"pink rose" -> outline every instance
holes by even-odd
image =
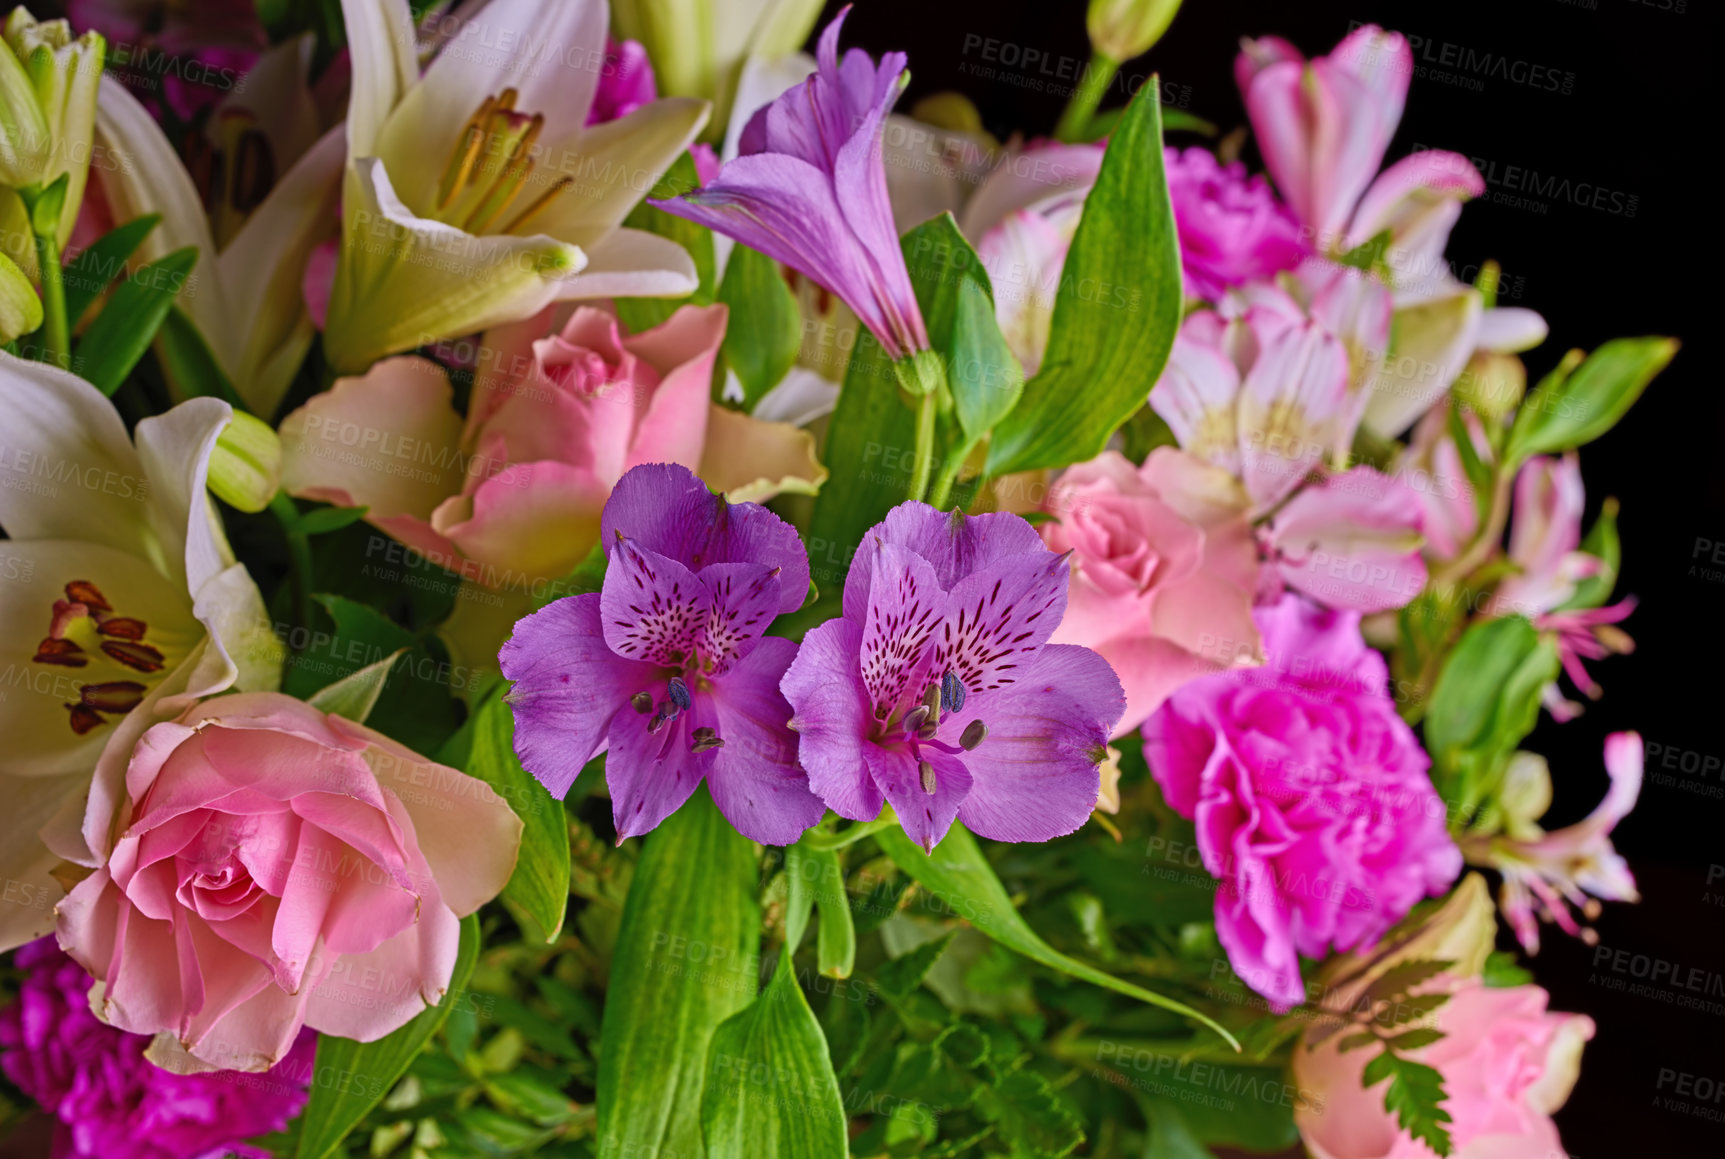
[[[1405,1055],[1437,1069],[1444,1075],[1454,1159],[1530,1159],[1566,1155],[1550,1115],[1564,1104],[1577,1078],[1582,1045],[1594,1035],[1594,1022],[1584,1015],[1548,1012],[1548,993],[1536,985],[1490,988],[1476,978],[1461,979],[1445,974],[1421,988],[1421,992],[1450,992],[1452,998],[1437,1010],[1432,1024],[1446,1037]],[[1371,1047],[1340,1054],[1338,1034],[1313,1051],[1297,1047],[1292,1061],[1296,1085],[1311,1096],[1295,1108],[1295,1120],[1314,1159],[1430,1159],[1434,1152],[1402,1131],[1383,1104],[1384,1085],[1361,1089],[1362,1071],[1375,1052]]]
[[[631,336],[603,309],[554,306],[527,320],[495,327],[483,336],[466,420],[452,408],[453,389],[442,367],[418,357],[394,357],[376,363],[364,376],[341,380],[283,420],[283,486],[293,495],[348,506],[367,505],[369,521],[453,572],[492,588],[528,587],[564,576],[584,559],[598,538],[600,513],[613,485],[630,467],[655,461],[684,465],[735,499],[761,499],[785,490],[812,493],[824,475],[814,459],[812,436],[787,424],[761,422],[710,402],[713,364],[725,330],[725,308],[684,306],[658,327]]]
[[[1173,448],[1158,448],[1140,469],[1113,450],[1068,469],[1051,488],[1045,507],[1059,520],[1042,525],[1042,535],[1052,550],[1074,552],[1074,569],[1066,615],[1052,641],[1088,646],[1106,658],[1119,676],[1127,696],[1127,710],[1114,735],[1135,729],[1177,686],[1236,661],[1255,662],[1259,648],[1251,611],[1257,579],[1257,554],[1236,483],[1225,473]]]
[[[301,1027],[362,1041],[376,1040],[442,999],[453,971],[461,918],[498,893],[513,871],[523,826],[485,783],[424,758],[369,729],[274,692],[212,698],[145,732],[125,774],[129,807],[106,865],[78,884],[57,909],[60,945],[101,983],[99,1012],[111,1025],[136,1034],[167,1034],[202,1064],[235,1070],[267,1070],[290,1050]]]
[[[1176,691],[1143,726],[1144,755],[1171,808],[1196,822],[1198,848],[1206,869],[1221,881],[1215,905],[1216,931],[1238,976],[1281,1012],[1305,1000],[1298,959],[1369,946],[1425,896],[1442,893],[1461,871],[1462,857],[1446,831],[1446,808],[1427,776],[1429,759],[1387,695],[1387,664],[1359,635],[1359,613],[1324,611],[1291,594],[1255,612],[1268,662],[1260,669],[1231,671],[1199,679]]]

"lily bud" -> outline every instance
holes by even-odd
[[[96,97],[105,58],[105,40],[93,31],[74,37],[67,20],[38,21],[21,6],[6,18],[0,50],[0,184],[28,193],[40,190],[64,174],[69,180],[57,229],[60,245],[70,236],[86,182],[93,141]],[[4,250],[28,273],[35,270],[34,245],[8,239]]]
[[[1161,38],[1180,7],[1180,0],[1091,0],[1087,17],[1087,27],[1093,50],[1115,62],[1130,60],[1145,53]]]
[[[281,446],[278,436],[266,423],[247,413],[236,412],[219,437],[210,461],[207,479],[208,488],[225,502],[241,511],[255,513],[262,511],[280,488]]]
[[[621,40],[636,40],[646,48],[662,95],[694,97],[714,101],[712,124],[721,132],[728,121],[729,107],[744,60],[752,55],[770,59],[791,54],[801,49],[823,7],[819,0],[611,0],[612,35]]]
[[[30,279],[10,258],[0,253],[0,343],[9,342],[38,328],[43,320],[43,308]]]

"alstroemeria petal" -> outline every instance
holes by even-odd
[[[681,807],[713,767],[719,750],[693,751],[693,729],[701,727],[718,730],[720,726],[710,697],[697,696],[691,709],[679,712],[655,731],[649,731],[649,717],[626,710],[617,714],[611,723],[605,769],[612,802],[613,818],[619,839],[645,834]]]
[[[972,572],[948,591],[945,603],[945,615],[933,639],[932,672],[937,678],[951,672],[962,681],[971,695],[981,697],[1018,683],[1028,660],[1045,644],[1065,614],[1071,570],[1066,558],[1046,550],[1001,558]],[[879,604],[881,573],[877,571],[874,605]]]
[[[1168,424],[1182,450],[1233,472],[1238,471],[1241,451],[1237,427],[1237,408],[1241,380],[1238,368],[1222,350],[1184,330],[1176,337],[1167,365],[1149,395],[1149,406]]]
[[[754,650],[765,630],[777,616],[780,602],[780,582],[775,570],[763,564],[719,563],[703,568],[697,575],[710,597],[710,606],[696,644],[703,671],[712,676],[722,675]],[[772,685],[776,688],[780,672],[773,677]]]
[[[671,667],[681,667],[697,654],[713,607],[713,597],[699,577],[678,560],[642,548],[626,537],[614,545],[601,596],[603,631],[608,645],[623,657]]]
[[[798,652],[796,643],[779,637],[766,637],[721,680],[715,682],[711,693],[718,737],[726,743],[715,751],[706,780],[716,806],[744,836],[764,844],[789,845],[820,820],[826,808],[810,790],[808,778],[798,766],[796,737],[787,726],[791,711],[778,684]]]
[[[1100,782],[1098,767],[1109,735],[1127,707],[1120,682],[1106,661],[1090,649],[1071,645],[1047,645],[1027,664],[1012,687],[970,698],[942,734],[958,735],[974,720],[981,720],[989,730],[981,744],[960,758],[970,771],[974,784],[958,811],[961,821],[977,835],[1000,841],[1045,841],[1078,829],[1093,809]]]
[[[974,787],[974,776],[959,757],[928,749],[923,750],[921,759],[930,766],[933,776],[933,792],[928,792],[918,759],[906,751],[885,749],[871,745],[865,753],[872,778],[890,803],[906,835],[923,850],[930,851],[945,836]],[[1091,801],[1096,799],[1093,785]]]
[[[943,669],[927,669],[929,644],[936,644],[948,603],[927,560],[895,544],[882,544],[872,548],[874,580],[859,647],[860,671],[871,702],[871,713],[877,724],[886,722],[905,700],[919,700],[925,680],[938,680]]]
[[[1266,340],[1243,381],[1238,411],[1240,454],[1245,486],[1260,510],[1268,508],[1293,490],[1333,443],[1336,425],[1348,411],[1349,361],[1342,343],[1314,321],[1286,327]]]
[[[1426,566],[1421,556],[1423,507],[1413,490],[1369,467],[1359,467],[1304,488],[1277,512],[1271,526],[1277,567],[1286,583],[1331,607],[1371,613],[1400,607],[1408,603],[1426,584]]]
[[[943,512],[924,503],[910,501],[894,507],[882,522],[870,531],[856,552],[846,580],[843,602],[845,614],[861,619],[870,599],[875,563],[874,544],[893,544],[905,548],[929,562],[942,589],[946,591],[971,572],[1014,554],[1047,552],[1034,528],[1018,514],[999,512],[970,516],[958,511]]]
[[[637,541],[643,549],[690,563],[695,569],[722,562],[754,562],[780,568],[781,613],[797,610],[806,599],[809,580],[808,558],[795,529],[770,511],[755,504],[732,504],[713,494],[689,469],[675,464],[650,464],[632,469],[616,487],[603,512],[601,540],[610,552],[619,532]]]
[[[865,739],[873,723],[869,695],[861,677],[859,662],[862,634],[861,624],[847,617],[833,619],[809,631],[780,684],[781,691],[796,707],[790,726],[799,738],[799,759],[809,778],[809,788],[840,816],[857,821],[874,820],[882,808],[883,796],[869,772],[867,752],[874,747]]]
[[[1456,285],[1452,291],[1414,303],[1397,303],[1390,351],[1371,386],[1371,395],[1364,412],[1363,423],[1377,435],[1391,438],[1402,433],[1445,395],[1475,349],[1483,302],[1477,289]]]
[[[606,643],[601,625],[600,594],[594,593],[561,599],[522,619],[498,655],[503,675],[515,684],[508,697],[516,719],[515,750],[525,767],[558,799],[566,795],[582,767],[603,748],[612,717],[627,706],[631,696],[658,682],[658,668],[616,655]]]

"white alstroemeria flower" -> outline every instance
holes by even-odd
[[[282,654],[258,590],[243,565],[236,563],[204,490],[208,461],[233,410],[218,399],[195,399],[137,425],[135,446],[110,402],[88,383],[59,369],[0,353],[0,523],[9,538],[0,539],[0,800],[0,873],[8,884],[0,913],[0,950],[51,931],[61,888],[50,871],[63,860],[93,867],[102,863],[132,746],[148,725],[225,688],[270,689],[278,684]]]
[[[553,301],[621,296],[682,296],[698,286],[692,259],[678,246],[656,235],[618,225],[707,122],[708,104],[690,99],[656,100],[617,120],[585,126],[605,57],[607,14],[604,0],[499,0],[439,20],[439,31],[458,21],[421,77],[407,0],[342,0],[354,69],[348,117],[348,162],[343,193],[343,239],[325,334],[325,350],[338,372],[358,373],[382,356],[533,315]]]
[[[232,238],[218,247],[218,236],[191,176],[155,120],[119,82],[103,78],[95,130],[104,161],[95,170],[115,223],[158,212],[163,218],[138,250],[136,261],[151,261],[184,246],[196,246],[200,256],[176,302],[205,340],[214,359],[248,406],[261,415],[273,414],[316,335],[301,293],[305,266],[313,247],[331,232],[345,151],[341,127],[329,130],[297,158],[235,230],[232,206],[218,206],[221,234]],[[261,86],[285,70],[265,66],[282,55],[299,56],[304,50],[297,41],[271,51],[259,65]]]

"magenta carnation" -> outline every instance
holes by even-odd
[[[1241,162],[1223,165],[1208,150],[1195,146],[1182,151],[1170,147],[1164,152],[1168,184],[1179,239],[1186,295],[1214,302],[1230,287],[1265,278],[1298,265],[1311,251],[1301,226],[1261,177],[1248,177]]]
[[[23,973],[18,1001],[0,1011],[0,1071],[59,1121],[52,1159],[210,1159],[221,1156],[267,1159],[267,1151],[245,1145],[244,1140],[284,1128],[305,1102],[315,1048],[315,1035],[306,1031],[281,1063],[264,1075],[219,1071],[184,1076],[157,1067],[143,1057],[150,1038],[125,1032],[101,1022],[89,1009],[90,975],[57,948],[50,937],[19,948],[14,962]]]
[[[1254,612],[1268,660],[1262,669],[1237,669],[1193,681],[1175,692],[1143,727],[1145,757],[1172,808],[1196,822],[1197,845],[1207,870],[1222,881],[1215,904],[1217,933],[1237,974],[1280,1013],[1304,1000],[1298,959],[1369,946],[1423,897],[1444,892],[1460,871],[1463,859],[1445,829],[1445,806],[1427,777],[1428,758],[1386,693],[1387,665],[1359,636],[1359,613],[1323,610],[1290,594]]]

